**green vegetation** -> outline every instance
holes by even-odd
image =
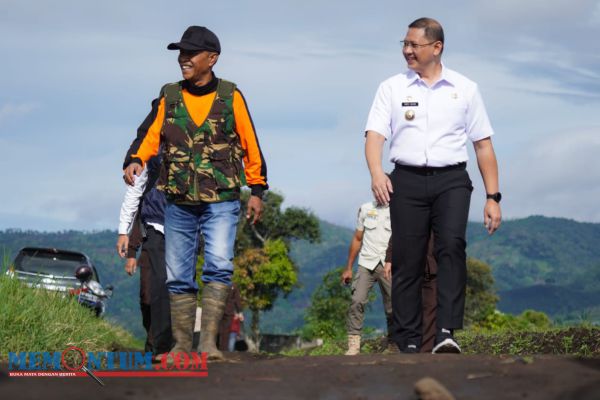
[[[538,330],[543,330],[551,328],[553,324],[549,317],[545,313],[533,310],[525,310],[524,312],[516,316],[495,311],[487,315],[482,319],[470,326],[472,331],[484,331],[493,332],[507,330],[517,331]]]
[[[570,355],[586,357],[600,357],[600,329],[595,327],[583,326],[579,327],[542,329],[525,331],[513,330],[505,330],[489,332],[482,332],[467,330],[457,335],[465,354],[484,354],[499,355],[504,354],[519,355],[552,354]]]
[[[340,284],[340,277],[344,267],[340,267],[330,271],[324,276],[321,284],[315,291],[312,296],[310,305],[307,309],[305,316],[306,323],[302,332],[302,336],[306,338],[339,339],[345,338],[346,334],[346,317],[351,300],[351,293],[348,287]]]
[[[270,309],[279,295],[286,295],[291,292],[297,283],[297,276],[296,269],[288,254],[288,247],[282,239],[272,240],[268,239],[265,243],[263,248],[257,249],[248,249],[235,259],[234,281],[240,289],[240,293],[245,304],[252,312],[251,330],[255,338],[259,336],[259,311]]]
[[[234,260],[235,267],[233,280],[238,286],[242,298],[252,313],[251,330],[254,338],[258,338],[260,313],[271,309],[280,295],[287,296],[298,283],[297,268],[290,256],[290,244],[292,240],[303,240],[314,243],[320,240],[319,222],[317,218],[311,211],[293,206],[282,211],[282,206],[284,199],[283,195],[273,191],[268,191],[263,198],[263,214],[261,220],[252,226],[245,217],[245,212],[241,212],[236,241],[236,256]],[[250,195],[249,191],[244,191],[241,196],[242,210],[246,209]]]
[[[467,329],[458,332],[456,336],[464,354],[510,355],[521,356],[526,362],[527,356],[543,354],[566,355],[582,357],[600,357],[600,328],[582,325],[566,328],[556,328],[521,330],[506,329],[494,331],[483,331],[479,329]],[[325,339],[323,346],[307,350],[294,350],[283,353],[287,356],[324,355],[339,355],[345,353],[348,342],[344,339]],[[360,353],[367,354],[373,354],[382,353],[386,348],[386,341],[384,337],[363,340]]]
[[[457,331],[457,338],[465,354],[488,354],[499,355],[503,354],[525,356],[536,354],[563,354],[590,357],[600,356],[600,328],[594,326],[587,320],[574,327],[557,327],[545,313],[533,310],[526,310],[518,315],[505,314],[494,309],[498,298],[494,292],[494,282],[490,266],[481,261],[470,258],[467,263],[467,301],[465,313],[466,330]],[[311,304],[306,313],[304,335],[310,338],[319,337],[324,339],[323,346],[307,350],[295,350],[284,353],[289,356],[312,355],[336,355],[345,353],[346,345],[344,319],[350,299],[350,292],[339,284],[340,268],[326,273],[322,283],[313,294]],[[362,353],[380,353],[384,351],[387,343],[384,337],[363,340]],[[586,313],[582,318],[590,318]]]
[[[494,313],[498,297],[495,293],[494,282],[490,266],[482,261],[472,258],[467,258],[467,281],[465,307],[465,315],[464,322],[466,326],[481,322]]]
[[[311,339],[315,338],[328,339],[343,339],[346,335],[346,317],[351,300],[351,291],[340,283],[340,276],[344,267],[340,267],[326,273],[322,282],[312,294],[310,306],[306,309],[305,318],[305,324],[302,330],[302,336]],[[501,324],[500,313],[495,313],[495,308],[498,298],[494,292],[494,280],[491,274],[491,267],[481,261],[471,258],[467,259],[467,295],[465,309],[465,325],[477,325],[481,328]],[[375,293],[380,290],[376,286],[371,290],[366,312],[375,298]],[[364,330],[367,334],[374,329],[366,326]],[[508,321],[510,315],[503,318]],[[503,326],[508,326],[508,322],[504,322]],[[381,316],[383,319],[383,310]]]
[[[518,314],[529,308],[542,311],[558,324],[600,323],[600,245],[600,224],[581,223],[565,219],[536,216],[522,219],[504,221],[500,230],[490,238],[481,223],[469,223],[467,231],[468,239],[468,255],[491,265],[496,292],[500,299],[496,307],[503,312]],[[114,297],[108,303],[107,318],[128,327],[139,337],[144,336],[139,309],[139,276],[130,277],[123,271],[123,261],[119,259],[114,249],[116,231],[84,232],[69,231],[45,233],[30,231],[8,230],[0,232],[0,242],[11,260],[22,246],[44,246],[82,251],[90,256],[99,271],[103,284],[114,284]],[[289,256],[294,263],[298,283],[289,295],[279,295],[271,307],[260,312],[260,329],[272,333],[298,332],[304,324],[303,316],[313,293],[322,281],[325,274],[345,262],[353,230],[319,220],[320,241],[288,239]],[[365,325],[384,330],[385,322],[379,294],[375,289],[377,297],[365,318]],[[262,234],[274,236],[263,228],[256,230]],[[293,209],[287,213],[290,220],[294,214]],[[246,234],[246,239],[256,240]],[[252,227],[244,227],[246,233]]]
[[[124,330],[114,326],[107,321],[96,318],[92,312],[80,305],[72,298],[65,298],[61,294],[44,290],[28,288],[19,281],[10,277],[3,272],[0,276],[0,337],[0,359],[6,360],[9,352],[36,351],[60,351],[70,346],[76,346],[87,351],[115,351],[127,349],[140,349],[144,346]]]

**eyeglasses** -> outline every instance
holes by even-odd
[[[403,48],[410,48],[417,49],[422,48],[436,43],[439,41],[436,41],[424,44],[419,44],[412,42],[403,40],[399,42],[402,44]]]

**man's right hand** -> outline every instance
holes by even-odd
[[[343,272],[341,276],[341,280],[342,284],[347,285],[351,283],[352,279],[352,269],[350,268],[346,268]]]
[[[143,169],[141,165],[136,162],[131,162],[124,171],[124,179],[127,184],[132,186],[134,185],[135,177],[140,175],[141,174]]]
[[[384,269],[383,274],[385,279],[389,281],[391,281],[392,277],[391,266],[391,262],[386,262],[384,265]]]
[[[385,140],[385,136],[375,131],[367,131],[365,145],[365,154],[369,170],[371,174],[372,182],[371,189],[376,200],[379,204],[384,206],[390,203],[390,195],[393,191],[393,187],[389,178],[382,169],[382,157],[383,147]]]
[[[121,258],[125,258],[127,251],[129,243],[129,236],[125,234],[119,234],[118,237],[117,243],[116,245],[118,254]]]
[[[375,198],[378,204],[383,205],[387,205],[390,200],[390,193],[393,193],[393,189],[391,181],[385,173],[382,172],[372,176],[372,191]]]

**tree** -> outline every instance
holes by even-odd
[[[317,337],[325,339],[328,338],[340,338],[346,335],[346,317],[351,300],[351,293],[348,287],[340,284],[340,277],[344,267],[338,267],[326,273],[323,278],[322,282],[312,294],[310,306],[307,308],[304,319],[306,323],[303,330],[303,336],[310,339]]]
[[[496,304],[499,299],[494,290],[494,280],[490,266],[482,261],[472,258],[467,258],[467,283],[466,292],[465,315],[464,320],[466,326],[484,321],[489,315],[493,314],[496,308]]]
[[[275,301],[281,293],[285,296],[290,293],[297,283],[297,272],[293,262],[289,259],[287,246],[282,239],[270,240],[265,241],[264,248],[253,248],[247,249],[239,256],[235,258],[234,281],[238,286],[241,296],[252,313],[251,328],[254,338],[258,338],[259,332],[259,312],[271,309]]]
[[[245,212],[242,211],[236,241],[236,252],[237,256],[234,260],[234,281],[240,290],[242,297],[252,312],[252,333],[256,341],[259,335],[259,321],[260,311],[269,310],[280,295],[287,296],[297,284],[297,269],[289,255],[291,240],[303,239],[312,242],[320,241],[319,221],[313,213],[305,209],[296,207],[290,207],[284,210],[281,209],[284,198],[281,194],[270,191],[265,194],[263,202],[264,207],[262,219],[254,225],[250,224],[246,219]],[[241,195],[242,209],[245,211],[247,202],[249,198],[249,192],[245,191]]]
[[[236,250],[241,251],[250,248],[259,248],[263,247],[266,240],[271,239],[282,239],[289,247],[291,240],[300,239],[308,240],[310,242],[318,242],[320,238],[319,220],[313,213],[306,209],[297,207],[289,207],[284,210],[281,209],[284,198],[282,194],[273,191],[269,191],[264,195],[263,202],[264,209],[261,220],[254,225],[250,224],[247,220],[244,212],[240,213],[240,220],[236,240]],[[242,210],[245,211],[250,194],[248,191],[244,191],[241,196]]]

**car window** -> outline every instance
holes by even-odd
[[[27,251],[22,251],[15,260],[15,269],[27,272],[49,275],[74,277],[76,269],[83,264],[87,264],[86,256],[79,254],[67,253],[46,251],[42,250],[29,250]],[[96,281],[96,275],[92,278]]]

